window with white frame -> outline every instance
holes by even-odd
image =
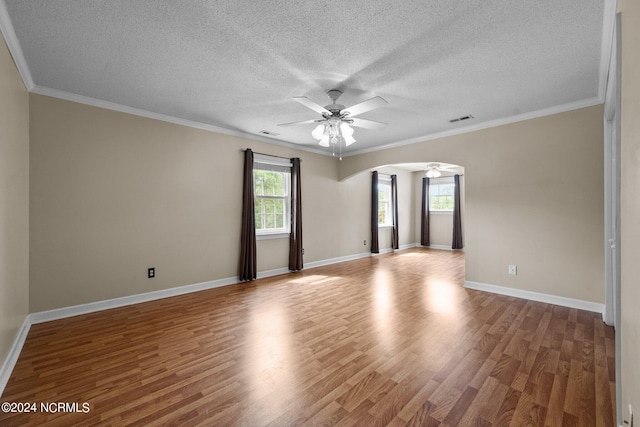
[[[384,176],[379,176],[378,181],[378,226],[392,226],[392,217],[391,210],[392,212],[391,197],[391,181],[390,177]]]
[[[453,212],[454,206],[454,184],[453,177],[447,177],[445,178],[431,178],[429,184],[429,208],[430,212]]]
[[[254,180],[255,216],[256,236],[264,236],[290,233],[291,177],[291,165],[288,160],[255,154],[253,176]]]

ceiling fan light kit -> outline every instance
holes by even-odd
[[[426,164],[425,171],[425,176],[428,178],[438,178],[443,177],[443,172],[445,173],[444,178],[452,176],[454,174],[460,174],[460,166],[452,164],[444,163],[431,162]]]
[[[382,128],[387,124],[379,122],[352,117],[386,105],[387,101],[378,96],[362,102],[346,109],[344,105],[335,103],[342,94],[342,90],[334,89],[327,92],[328,97],[332,100],[332,104],[323,107],[316,103],[305,97],[293,97],[294,100],[322,115],[322,119],[308,120],[297,122],[280,124],[277,126],[285,126],[318,123],[311,133],[312,137],[318,141],[319,145],[323,147],[338,146],[341,160],[342,144],[347,147],[356,142],[356,140],[353,136],[354,130],[351,126],[377,130]]]
[[[434,168],[426,171],[426,177],[431,178],[437,178],[441,176],[441,172],[438,170]]]

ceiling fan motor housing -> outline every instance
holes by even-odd
[[[340,116],[340,111],[345,109],[345,105],[337,104],[336,102],[338,98],[342,95],[342,90],[334,89],[327,92],[328,97],[332,100],[332,104],[325,106],[325,110],[326,109],[331,112],[333,116]]]

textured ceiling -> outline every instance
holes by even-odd
[[[205,1],[117,0],[6,0],[2,30],[25,80],[32,79],[31,91],[75,99],[112,103],[123,107],[224,129],[230,133],[256,135],[263,130],[279,133],[275,140],[307,149],[323,150],[310,135],[313,125],[277,128],[277,124],[321,117],[290,98],[303,95],[322,105],[331,103],[325,92],[336,87],[344,91],[339,103],[349,106],[378,95],[389,101],[386,107],[365,113],[358,117],[389,123],[381,132],[357,128],[349,152],[354,153],[554,111],[601,103],[608,52],[607,34],[611,3],[603,0],[476,1],[402,0],[394,2],[365,0],[340,1],[236,0]],[[470,114],[475,118],[452,124],[448,120]]]

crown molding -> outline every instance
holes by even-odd
[[[36,94],[42,95],[87,105],[133,115],[180,125],[193,128],[205,130],[231,136],[243,138],[251,140],[263,142],[288,148],[303,151],[319,154],[327,155],[328,153],[320,150],[296,144],[264,137],[241,131],[233,130],[200,122],[180,118],[111,102],[72,93],[49,88],[37,85],[34,85],[30,92]]]
[[[28,92],[34,88],[34,82],[16,34],[8,13],[5,2],[4,0],[0,0],[0,31],[3,36],[25,86]]]
[[[484,122],[474,125],[417,137],[383,145],[355,151],[343,155],[343,157],[348,157],[397,147],[457,135],[500,126],[556,114],[589,107],[601,104],[605,101],[599,97],[595,97],[588,99],[574,102],[525,113],[494,120]]]

